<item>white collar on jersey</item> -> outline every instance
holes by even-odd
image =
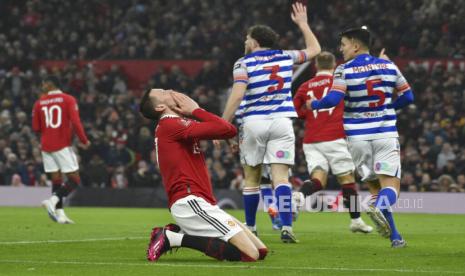
[[[47,93],[50,95],[59,94],[63,92],[60,90],[52,90]]]
[[[166,118],[180,118],[180,116],[173,114],[164,114],[166,115],[162,115],[160,118],[160,120]]]
[[[317,71],[316,76],[332,76],[333,74],[331,72],[327,71],[321,71],[319,72],[318,73]]]

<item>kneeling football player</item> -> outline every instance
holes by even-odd
[[[144,94],[140,104],[140,111],[144,117],[159,121],[155,133],[155,148],[158,164],[169,203],[169,209],[177,224],[169,224],[164,227],[155,227],[152,232],[146,258],[150,261],[156,261],[165,253],[172,248],[185,247],[200,251],[211,257],[220,260],[249,262],[264,259],[267,253],[267,247],[244,226],[236,219],[218,207],[214,198],[211,184],[204,157],[199,146],[199,140],[227,139],[234,137],[237,133],[236,127],[217,116],[200,108],[197,103],[185,95],[171,90],[151,89]]]

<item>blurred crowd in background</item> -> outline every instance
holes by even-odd
[[[39,137],[31,130],[31,107],[40,95],[40,79],[47,74],[54,74],[60,77],[63,90],[78,98],[81,117],[92,146],[88,151],[79,151],[83,186],[120,188],[133,187],[151,187],[162,184],[153,153],[153,123],[141,118],[138,112],[138,101],[143,90],[132,90],[128,88],[127,76],[116,66],[101,74],[89,66],[79,67],[76,61],[102,59],[207,59],[200,73],[192,77],[187,75],[177,66],[160,68],[145,86],[177,89],[188,94],[207,110],[220,114],[231,80],[232,65],[242,54],[246,27],[259,23],[270,25],[280,33],[279,47],[287,49],[303,47],[301,35],[289,17],[289,1],[245,1],[223,0],[194,1],[132,0],[20,1],[4,0],[0,2],[0,137],[0,185],[31,186],[48,185],[42,166]],[[463,72],[437,66],[430,72],[418,67],[408,67],[403,71],[415,94],[415,104],[399,113],[398,122],[402,153],[402,191],[425,191],[465,192],[465,85]],[[337,52],[339,31],[352,26],[368,25],[375,35],[373,51],[386,47],[391,57],[417,58],[465,58],[465,17],[465,1],[436,1],[395,0],[385,2],[362,0],[352,1],[332,0],[328,1],[309,1],[310,24],[324,49]],[[238,158],[225,147],[216,150],[210,142],[201,142],[214,187],[240,190],[242,183],[242,174]],[[296,120],[297,148],[296,163],[292,180],[296,185],[309,176],[301,147],[303,123]],[[62,59],[70,61],[64,68],[51,70],[37,65],[36,61],[43,59]],[[330,179],[330,188],[335,188],[334,181]]]

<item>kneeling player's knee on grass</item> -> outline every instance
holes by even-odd
[[[251,248],[246,251],[241,251],[242,253],[246,255],[247,256],[243,256],[242,261],[255,261],[259,259],[259,253],[258,249],[254,247],[255,248]]]
[[[259,252],[257,248],[252,241],[248,238],[247,234],[243,231],[241,231],[232,237],[229,241],[229,243],[230,243],[236,247],[245,255],[251,259],[250,261],[254,260],[258,260],[259,256]]]

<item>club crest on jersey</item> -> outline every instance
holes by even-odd
[[[178,121],[181,122],[179,123],[186,127],[190,125],[191,123],[191,121],[187,119],[182,119]]]
[[[232,220],[228,220],[226,221],[229,226],[231,227],[235,227],[236,225],[236,223]]]

